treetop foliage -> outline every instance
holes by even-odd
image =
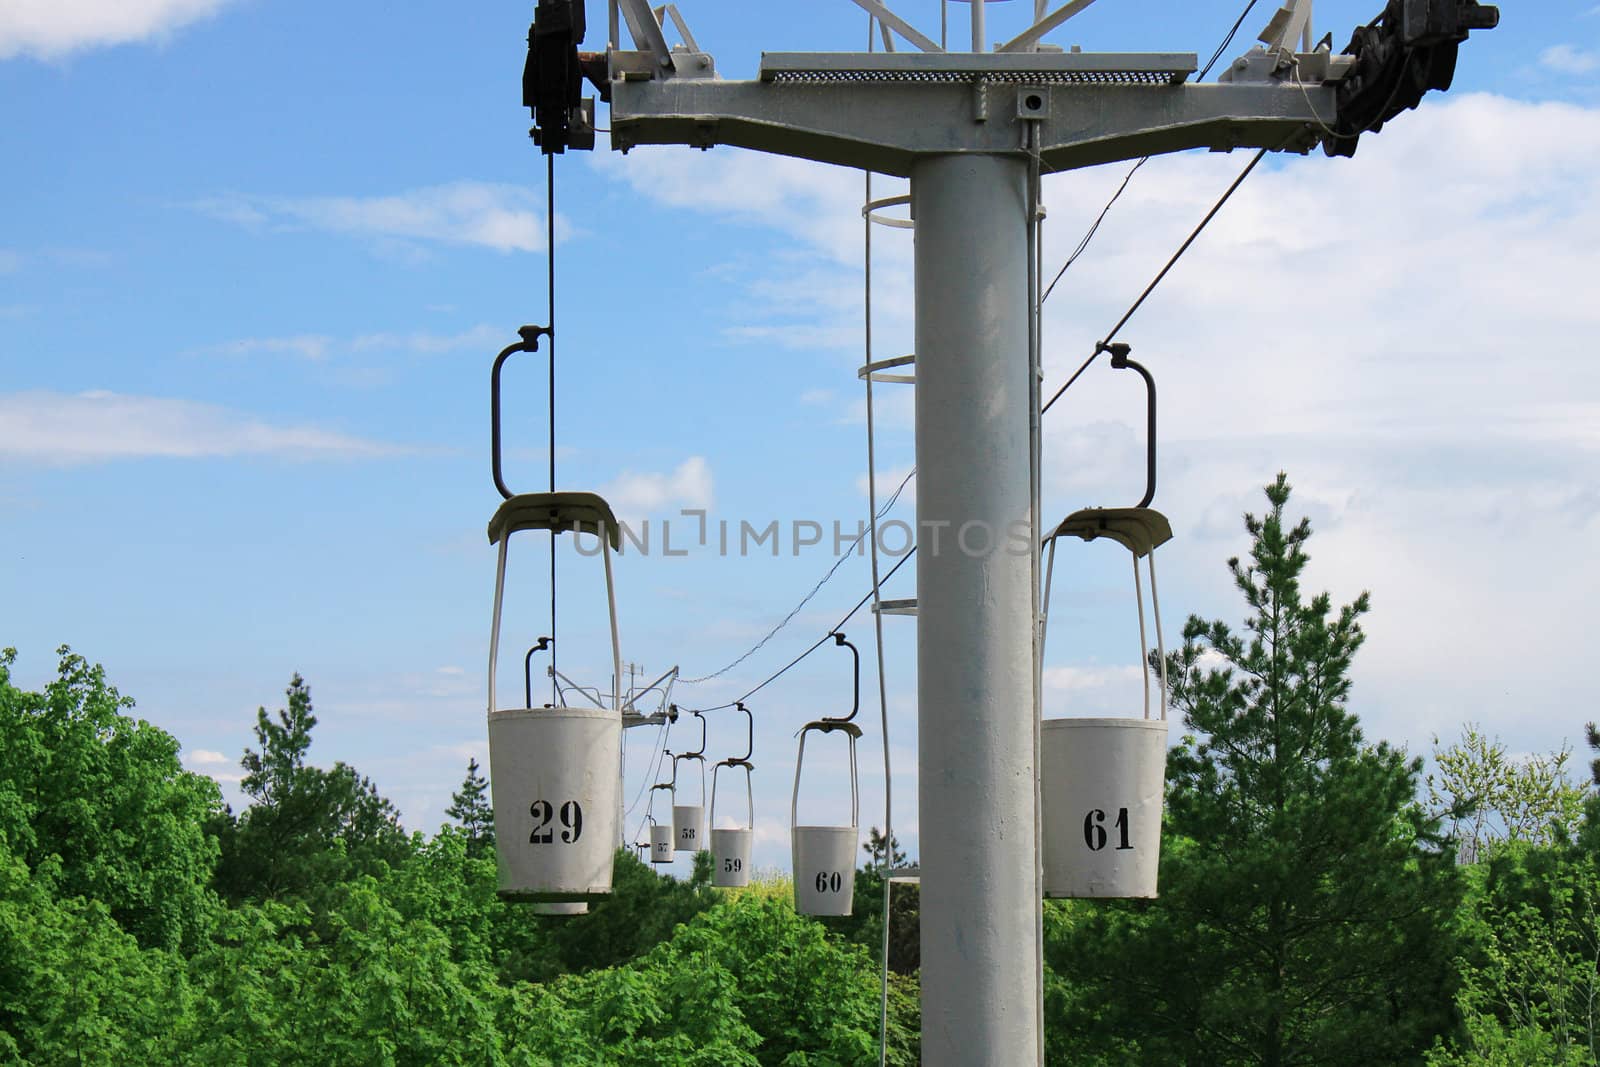
[[[296,674],[277,713],[260,708],[243,764],[244,811],[229,811],[211,780],[182,770],[175,739],[140,719],[100,669],[63,647],[55,679],[35,693],[12,684],[13,650],[0,651],[0,1063],[118,1065],[137,1062],[262,1067],[294,1063],[376,1065],[874,1065],[886,872],[909,861],[892,836],[870,829],[851,917],[816,920],[794,914],[786,879],[715,891],[704,854],[686,881],[660,875],[624,848],[614,857],[614,891],[580,919],[544,919],[497,897],[489,784],[474,759],[435,835],[406,834],[376,785],[348,764],[316,765],[311,688]],[[1191,616],[1167,663],[1170,704],[1182,716],[1184,736],[1170,752],[1158,900],[1045,902],[1046,1062],[1084,1067],[1423,1064],[1440,1067],[1600,1064],[1600,798],[1565,779],[1570,751],[1518,759],[1470,725],[1423,783],[1420,760],[1364,737],[1353,709],[1352,663],[1364,640],[1365,592],[1344,605],[1304,589],[1311,525],[1289,517],[1290,485],[1281,475],[1266,487],[1267,511],[1244,519],[1250,551],[1227,564],[1245,606],[1241,623]],[[918,1063],[919,886],[890,885],[888,1063]]]

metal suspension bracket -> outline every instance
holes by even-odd
[[[746,774],[748,820],[746,825],[753,828],[753,789],[751,778],[753,766],[749,759],[753,753],[753,716],[749,709],[741,702],[735,702],[736,708],[747,715],[747,748],[744,756],[730,757],[719,761],[713,766],[711,798],[708,810],[708,825],[715,828],[715,819],[718,773],[724,767],[731,769],[743,769]]]
[[[739,757],[733,757],[721,761],[719,765],[747,765],[753,753],[753,715],[745,704],[741,701],[735,701],[735,708],[747,716],[747,748],[745,754]]]
[[[860,688],[860,659],[858,650],[846,637],[845,633],[835,631],[832,635],[836,645],[849,648],[853,657],[853,701],[850,713],[842,717],[823,717],[818,721],[822,724],[831,724],[831,727],[841,727],[852,722],[859,710]]]
[[[552,638],[545,636],[540,636],[532,647],[526,652],[524,665],[525,683],[525,706],[530,709],[533,707],[531,700],[531,663],[533,656],[536,652],[550,649],[552,642]],[[554,705],[545,705],[549,707]]]
[[[595,142],[594,101],[580,95],[586,70],[577,48],[586,30],[584,0],[539,0],[528,36],[528,52],[523,74],[523,106],[530,107],[535,123],[530,135],[545,155],[562,153],[569,147],[579,150],[593,150]]]
[[[1107,352],[1112,356],[1110,364],[1113,369],[1133,369],[1144,379],[1147,392],[1147,416],[1146,489],[1136,508],[1148,508],[1154,497],[1156,486],[1157,417],[1157,397],[1156,386],[1152,375],[1143,365],[1130,359],[1131,345],[1121,342],[1111,343],[1097,342],[1095,353]]]
[[[519,328],[520,341],[508,346],[500,352],[493,364],[491,374],[491,440],[493,480],[497,490],[507,501],[515,495],[506,485],[503,479],[502,468],[500,378],[503,365],[512,354],[519,352],[537,352],[539,336],[554,336],[549,326],[526,325]]]

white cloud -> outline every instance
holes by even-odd
[[[237,761],[222,753],[211,750],[196,749],[188,752],[185,762],[188,769],[208,777],[222,785],[236,785],[242,781],[244,776],[236,770],[226,770],[222,768],[237,768]]]
[[[669,473],[626,471],[603,489],[601,495],[610,503],[620,519],[630,519],[674,512],[679,508],[710,509],[713,505],[713,479],[710,467],[704,457],[692,456]]]
[[[322,335],[298,335],[285,337],[237,339],[210,347],[207,351],[220,355],[242,358],[258,354],[287,354],[314,361],[326,359],[331,339]]]
[[[278,226],[309,228],[370,238],[487,247],[500,252],[539,251],[545,248],[546,227],[541,197],[532,188],[512,184],[461,181],[381,196],[334,196],[298,198],[236,195],[210,198],[192,203],[195,209],[219,219],[254,228]],[[567,224],[557,215],[557,239],[566,235]]]
[[[1136,683],[1141,681],[1142,671],[1137,665],[1120,667],[1075,667],[1071,666],[1047,667],[1042,671],[1042,684],[1048,690],[1068,693],[1099,689],[1132,681]]]
[[[69,465],[133,458],[194,458],[224,456],[271,455],[297,459],[338,458],[373,458],[406,453],[407,449],[310,425],[275,425],[223,407],[182,399],[128,395],[99,390],[74,394],[36,391],[0,394],[0,460],[15,459]]]
[[[9,0],[0,11],[0,60],[21,54],[52,58],[89,48],[133,42],[162,36],[211,15],[224,6],[226,0]]]
[[[1527,665],[1585,661],[1584,624],[1600,580],[1600,493],[1593,474],[1600,423],[1600,370],[1589,349],[1600,324],[1590,251],[1600,239],[1600,109],[1467,94],[1437,97],[1364,139],[1354,160],[1284,158],[1258,169],[1122,333],[1161,386],[1158,506],[1171,517],[1177,536],[1157,562],[1169,645],[1188,613],[1236,621],[1244,611],[1222,561],[1247,547],[1239,515],[1265,510],[1259,486],[1285,468],[1296,488],[1292,509],[1313,519],[1308,591],[1328,589],[1341,604],[1369,587],[1374,595],[1352,703],[1369,733],[1425,752],[1428,736],[1473,718],[1538,751],[1576,734],[1580,680]],[[1052,391],[1082,361],[1244,164],[1243,154],[1156,158],[1144,167],[1045,309],[1046,389]],[[1112,372],[1101,359],[1046,418],[1045,511],[1051,519],[1083,505],[1132,503],[1143,486],[1144,396],[1136,375]],[[1059,263],[1121,179],[1127,165],[1046,178],[1047,256]],[[1058,610],[1050,624],[1050,667],[1080,664],[1103,622],[1097,602],[1075,629]],[[1103,562],[1111,579],[1126,581],[1126,555]],[[1077,551],[1056,567],[1085,568],[1102,562]],[[1132,615],[1131,589],[1104,610]]]
[[[502,347],[517,338],[508,335],[505,329],[481,324],[470,329],[452,334],[441,334],[424,331],[405,333],[376,333],[359,336],[350,341],[349,348],[358,352],[377,350],[400,351],[423,355],[431,355],[467,349],[486,349]]]
[[[1574,75],[1590,74],[1600,67],[1600,56],[1594,52],[1581,49],[1571,44],[1563,43],[1545,48],[1539,55],[1539,64],[1558,73]]]
[[[863,179],[859,172],[807,161],[726,148],[707,153],[638,149],[624,159],[598,155],[592,163],[604,176],[629,185],[635,193],[663,206],[773,231],[791,239],[777,250],[754,254],[729,251],[725,262],[707,264],[707,271],[728,280],[730,322],[721,332],[729,341],[777,345],[790,350],[859,352],[863,306],[861,277]],[[884,345],[891,345],[896,331],[909,334],[911,240],[904,232],[877,228],[874,243],[876,328]],[[905,182],[877,177],[872,195],[876,198],[904,192]]]
[[[455,333],[438,333],[426,331],[370,333],[347,338],[337,338],[321,334],[304,334],[274,337],[240,338],[198,349],[203,354],[242,358],[258,355],[287,355],[315,362],[325,361],[334,356],[371,353],[392,354],[434,355],[468,349],[486,350],[508,342],[506,331],[483,324]]]

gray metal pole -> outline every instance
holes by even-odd
[[[919,776],[923,1064],[1019,1066],[1039,1062],[1038,1002],[1041,968],[1036,926],[1042,902],[1035,868],[1036,786],[1033,711],[1033,605],[1029,423],[1028,165],[1024,157],[970,154],[926,156],[911,169],[916,270]]]

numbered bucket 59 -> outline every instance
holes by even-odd
[[[858,832],[855,826],[796,826],[793,830],[793,862],[796,909],[800,914],[819,916],[846,916],[851,915]]]
[[[1044,894],[1050,897],[1107,898],[1151,898],[1156,897],[1168,728],[1165,721],[1127,718],[1048,719],[1042,723],[1042,809]]]
[[[673,805],[673,823],[675,846],[677,850],[692,854],[705,849],[705,808],[701,805]]]
[[[581,901],[611,892],[613,855],[619,832],[619,788],[620,716],[615,710],[570,708],[518,709],[490,712],[488,728],[500,895],[509,899],[539,901]]]
[[[749,885],[753,831],[746,828],[712,828],[711,833],[711,849],[714,861],[713,886],[726,888],[743,887]]]

